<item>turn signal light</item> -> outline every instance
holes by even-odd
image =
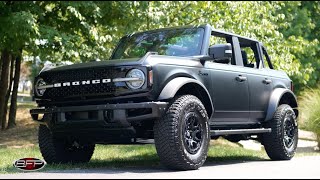
[[[152,86],[153,82],[153,72],[151,69],[148,73],[148,77],[149,85]]]

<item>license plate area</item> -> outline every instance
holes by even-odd
[[[60,122],[68,122],[73,121],[71,122],[78,121],[82,121],[99,120],[104,120],[103,110],[94,110],[92,111],[79,111],[63,112],[56,113],[58,114],[57,121]]]

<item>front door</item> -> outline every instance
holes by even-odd
[[[248,83],[247,79],[246,72],[243,67],[242,59],[241,55],[240,44],[238,38],[234,36],[227,36],[221,39],[221,37],[216,37],[212,38],[211,44],[228,43],[232,44],[232,55],[231,62],[227,64],[216,63],[212,62],[206,62],[205,66],[211,71],[211,87],[210,91],[214,107],[213,117],[210,122],[210,125],[216,126],[225,125],[231,125],[248,124],[249,120],[249,92]]]
[[[211,87],[210,92],[214,106],[214,110],[213,119],[211,120],[210,125],[217,125],[238,124],[247,123],[249,120],[249,94],[247,77],[245,72],[242,67],[234,65],[228,64],[223,64],[211,62],[206,62],[206,66],[211,72]]]

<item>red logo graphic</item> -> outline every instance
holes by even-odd
[[[43,160],[42,160],[35,158],[23,158],[16,160],[13,164],[13,166],[21,170],[30,171],[34,171],[42,169],[46,164],[47,163]]]

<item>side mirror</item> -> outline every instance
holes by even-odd
[[[229,63],[231,61],[232,53],[232,48],[230,43],[226,43],[228,44],[220,44],[214,45],[210,47],[209,48],[209,55],[215,62],[222,63]]]

